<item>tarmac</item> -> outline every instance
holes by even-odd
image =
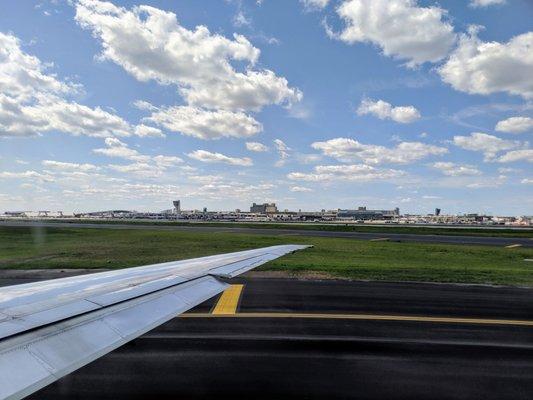
[[[116,229],[131,229],[177,231],[190,232],[235,233],[285,236],[329,237],[367,240],[382,240],[398,242],[440,243],[444,244],[501,246],[526,247],[533,247],[533,238],[492,237],[486,236],[432,235],[393,233],[387,232],[385,227],[383,233],[350,232],[322,231],[291,229],[269,229],[234,227],[194,226],[148,225],[136,224],[76,223],[48,222],[38,222],[0,221],[0,226],[17,227],[23,226],[38,227]]]
[[[533,389],[533,289],[466,285],[251,278],[232,279],[230,290],[178,317],[32,395],[30,399],[207,399],[242,398],[265,399],[294,398],[317,399],[532,399]],[[4,285],[16,283],[13,279],[1,281]]]

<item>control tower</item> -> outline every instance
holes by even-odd
[[[180,200],[177,200],[173,201],[173,203],[174,209],[176,214],[180,214],[181,212],[181,207]]]

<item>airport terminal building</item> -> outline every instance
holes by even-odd
[[[392,210],[370,210],[365,207],[359,207],[353,210],[347,209],[339,209],[337,213],[337,219],[352,220],[388,220],[400,217],[400,211],[398,207]]]

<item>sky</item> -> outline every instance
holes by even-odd
[[[402,213],[430,213],[438,206],[445,213],[484,213],[496,215],[533,215],[533,206],[533,32],[533,3],[528,0],[257,0],[103,1],[91,0],[3,1],[0,17],[0,211],[31,210],[59,210],[71,212],[119,209],[154,211],[172,208],[172,200],[181,199],[182,209],[247,210],[252,202],[276,202],[279,209],[308,210],[366,207],[391,209],[398,206]]]

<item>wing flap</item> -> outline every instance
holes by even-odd
[[[266,251],[260,254],[245,260],[241,260],[214,268],[209,271],[211,275],[226,278],[232,278],[250,270],[258,266],[278,258],[284,255],[292,253],[299,250],[311,247],[307,245],[285,245],[283,246],[274,246],[269,248],[265,248]]]

